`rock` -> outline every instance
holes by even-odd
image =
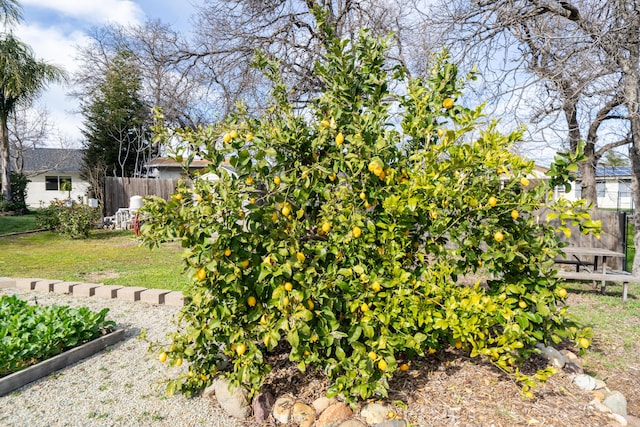
[[[240,419],[248,419],[251,415],[251,407],[249,403],[247,390],[242,387],[235,387],[232,392],[229,389],[230,382],[223,378],[217,378],[212,385],[215,391],[215,396],[222,409],[230,416]]]
[[[596,385],[595,390],[603,390],[607,388],[606,384],[604,381],[597,379],[596,380]]]
[[[586,391],[590,391],[595,389],[597,384],[594,378],[586,374],[580,374],[575,377],[573,381],[576,386],[582,390]]]
[[[268,391],[260,393],[255,396],[252,403],[254,418],[258,423],[265,423],[268,419],[275,401],[275,397]]]
[[[315,410],[317,415],[319,415],[331,405],[338,402],[335,398],[320,397],[312,402],[312,405]]]
[[[316,415],[314,408],[301,402],[296,402],[293,406],[291,413],[291,417],[294,422],[300,427],[312,427],[315,421]]]
[[[636,417],[632,415],[627,415],[625,418],[628,424],[628,426],[633,427],[640,427],[640,418]]]
[[[611,411],[624,417],[627,415],[627,402],[625,396],[621,392],[617,391],[613,391],[607,395],[606,395],[602,403],[607,407],[611,409]]]
[[[295,403],[295,399],[293,395],[289,394],[285,394],[277,399],[276,400],[273,406],[272,413],[273,417],[281,424],[288,424],[291,414],[291,410]]]
[[[628,426],[628,423],[625,417],[621,415],[614,413],[610,413],[612,414],[608,414],[607,417],[617,422],[620,426],[624,427]]]
[[[383,422],[387,419],[387,415],[389,410],[385,405],[374,403],[366,405],[362,409],[360,415],[364,420],[367,424],[372,425],[378,424]]]
[[[372,427],[406,427],[407,425],[406,421],[402,419],[392,419],[394,420],[389,420],[382,423],[376,424]]]
[[[337,402],[329,406],[326,410],[322,412],[316,423],[316,427],[336,427],[345,421],[351,418],[353,414],[353,412],[348,406],[341,402]]]
[[[568,350],[564,349],[565,350],[560,350],[560,352],[564,357],[567,362],[572,362],[580,366],[581,366],[580,360],[578,356],[574,353]]]
[[[582,367],[578,364],[572,361],[567,361],[564,366],[563,370],[570,373],[583,374],[584,372]]]
[[[611,413],[611,409],[605,406],[601,401],[596,398],[589,403],[594,409],[604,413]]]
[[[350,420],[348,420],[338,425],[340,426],[337,427],[367,427],[367,424],[364,423],[358,420],[352,419]]]
[[[549,364],[554,367],[559,369],[563,368],[566,362],[565,357],[561,353],[551,346],[544,347],[542,344],[538,344],[537,346],[541,351],[542,356],[549,361]]]

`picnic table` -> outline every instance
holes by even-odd
[[[633,276],[631,273],[611,270],[607,273],[607,258],[625,258],[625,253],[614,251],[603,248],[569,246],[561,249],[567,255],[571,255],[574,259],[556,259],[555,262],[559,264],[569,264],[576,265],[576,271],[559,271],[557,276],[567,279],[587,281],[597,282],[601,282],[601,292],[605,294],[606,284],[607,281],[621,283],[623,284],[623,289],[622,300],[626,302],[629,282],[640,283],[640,277]],[[592,269],[582,270],[580,268],[593,267]],[[600,265],[601,270],[597,270]]]

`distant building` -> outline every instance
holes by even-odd
[[[634,210],[631,186],[631,180],[632,174],[630,166],[601,166],[596,168],[596,186],[598,207],[606,209],[627,210]],[[566,193],[565,197],[570,200],[581,199],[581,194],[580,177],[573,184],[571,191]]]
[[[86,196],[90,184],[80,177],[80,172],[83,161],[83,150],[77,149],[36,148],[23,151],[24,162],[22,171],[30,181],[27,187],[27,196],[26,203],[29,208],[36,208],[49,205],[54,199],[65,199],[70,198],[76,201]]]
[[[146,165],[146,169],[149,171],[147,176],[162,179],[177,179],[184,175],[185,164],[170,158],[160,157],[151,160]],[[200,172],[204,176],[216,176],[207,171],[212,163],[210,161],[199,159],[194,159],[189,166],[189,171],[192,173]],[[227,160],[219,166],[228,172],[233,173],[233,169]]]

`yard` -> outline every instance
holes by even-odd
[[[73,240],[48,232],[44,232],[0,237],[0,276],[17,277],[38,277],[54,279],[181,290],[188,285],[190,279],[182,274],[181,254],[182,250],[177,244],[165,245],[158,249],[151,250],[140,245],[131,232],[94,231],[88,240]],[[620,300],[620,287],[609,285],[607,295],[603,296],[586,284],[567,283],[569,312],[585,326],[591,326],[594,331],[594,342],[583,358],[586,373],[605,380],[610,388],[622,391],[628,399],[629,413],[640,414],[640,345],[637,332],[640,328],[640,286],[635,284],[630,285],[629,300],[623,305]],[[28,223],[28,217],[22,219],[27,221],[15,221],[16,217],[0,217],[0,230],[14,230],[18,223]]]
[[[0,237],[0,276],[15,277],[32,277],[70,281],[75,281],[178,290],[184,289],[189,279],[182,274],[181,254],[182,250],[178,244],[166,245],[154,250],[141,246],[131,232],[96,231],[86,240],[73,240],[51,232],[44,232]],[[7,229],[5,221],[16,217],[0,217],[0,229]]]

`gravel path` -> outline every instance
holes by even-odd
[[[111,308],[107,318],[116,321],[117,327],[126,329],[125,339],[104,351],[28,385],[0,399],[0,426],[8,426],[174,426],[238,426],[247,425],[224,414],[219,407],[214,407],[202,398],[186,398],[179,394],[167,398],[164,389],[166,380],[175,376],[180,368],[168,368],[158,362],[156,356],[147,352],[149,342],[137,338],[140,331],[145,328],[148,340],[155,342],[164,339],[167,333],[174,329],[173,317],[179,310],[175,307],[150,305],[145,303],[98,299],[50,293],[30,292],[13,289],[3,289],[0,294],[20,293],[23,298],[32,301],[36,298],[39,304],[53,304],[75,306],[85,306],[97,311],[105,307]]]

